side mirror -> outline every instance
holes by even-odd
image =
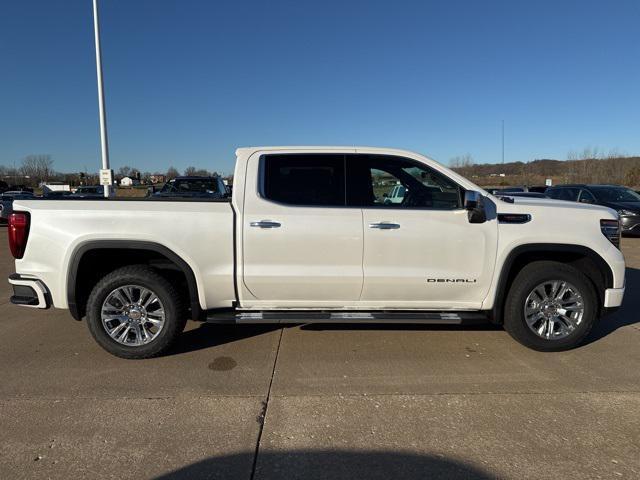
[[[584,203],[591,204],[594,202],[590,199],[586,198],[581,198],[580,201],[580,203]]]
[[[470,223],[484,223],[486,220],[486,213],[485,213],[483,197],[479,192],[475,191],[465,191],[464,200],[464,207],[468,213],[468,219]]]

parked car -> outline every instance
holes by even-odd
[[[81,186],[76,189],[68,198],[81,198],[104,199],[104,186],[99,185],[97,186]]]
[[[640,234],[640,194],[631,189],[617,185],[597,185],[575,184],[573,185],[562,185],[551,187],[547,190],[547,195],[551,198],[605,206],[613,209],[618,212],[621,224],[622,234],[635,235]]]
[[[526,188],[522,187],[504,187],[502,188],[488,188],[487,191],[493,195],[506,194],[506,193],[527,192]]]
[[[227,195],[227,188],[224,184],[222,178],[217,176],[182,176],[171,180],[166,183],[159,192],[152,195],[160,198],[223,198]]]
[[[397,204],[402,203],[406,193],[406,188],[402,185],[395,185],[388,194],[383,194],[383,204]]]
[[[13,203],[14,199],[31,199],[36,198],[34,194],[30,192],[20,191],[6,191],[0,195],[0,223],[6,223],[9,216],[13,210]]]
[[[43,198],[52,199],[58,199],[68,197],[74,194],[70,191],[66,190],[50,190],[43,194]]]
[[[544,185],[540,185],[536,186],[529,186],[527,189],[528,192],[543,193],[545,193],[548,187]]]
[[[508,193],[512,193],[525,192],[527,191],[525,187],[506,187],[495,191],[498,192],[495,194]]]
[[[622,302],[625,289],[625,260],[619,248],[619,224],[616,212],[601,206],[523,198],[512,204],[493,197],[457,173],[424,156],[408,151],[362,147],[266,147],[238,149],[232,198],[199,197],[131,200],[87,201],[71,206],[69,202],[17,200],[10,218],[9,241],[17,271],[8,278],[14,289],[11,303],[39,308],[68,308],[75,319],[85,319],[94,338],[105,350],[124,358],[145,358],[165,352],[175,341],[189,318],[217,323],[305,323],[316,322],[458,323],[483,317],[503,326],[517,341],[533,349],[546,351],[570,349],[583,341],[599,317]],[[401,203],[385,204],[373,194],[381,176],[391,177],[407,189]]]
[[[499,191],[493,195],[501,197],[514,197],[537,198],[551,198],[546,195],[542,193],[534,192],[508,192],[504,193],[503,191]]]

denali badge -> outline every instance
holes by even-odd
[[[478,279],[466,279],[444,278],[427,278],[427,283],[476,283]]]

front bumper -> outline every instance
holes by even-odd
[[[14,304],[28,307],[46,309],[51,305],[50,295],[46,286],[42,281],[36,278],[25,277],[15,273],[9,276],[8,281],[13,286],[14,295],[10,297],[10,302]]]
[[[605,290],[604,303],[605,308],[619,307],[622,303],[625,291],[625,287],[620,288],[610,288]]]

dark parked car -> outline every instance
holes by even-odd
[[[499,197],[507,196],[508,197],[518,197],[539,198],[550,198],[546,194],[542,193],[529,191],[530,192],[506,192],[499,190],[495,195]]]
[[[68,196],[68,198],[104,198],[104,186],[79,186],[75,192]]]
[[[49,191],[43,194],[43,197],[49,199],[58,199],[67,197],[72,195],[72,192],[67,190],[56,190],[52,191]]]
[[[616,210],[619,215],[623,234],[640,234],[640,194],[631,189],[622,186],[614,185],[561,185],[548,188],[546,194],[551,198],[561,200],[574,201],[605,206]]]
[[[548,187],[544,185],[541,185],[537,186],[529,186],[528,189],[529,192],[544,193],[545,193]]]
[[[160,191],[154,194],[153,197],[168,197],[173,198],[177,197],[188,198],[223,198],[229,195],[227,189],[220,177],[215,176],[211,177],[199,176],[186,176],[184,177],[178,177],[167,182]]]
[[[20,191],[5,191],[0,197],[0,223],[6,223],[9,215],[13,212],[13,199],[31,199],[36,198],[34,194],[30,192]]]

